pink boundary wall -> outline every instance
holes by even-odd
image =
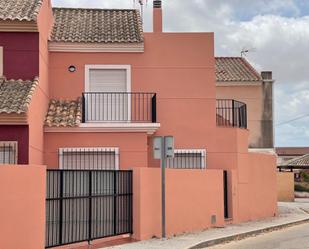
[[[166,202],[167,236],[171,236],[187,232],[198,231],[213,227],[221,227],[225,225],[224,217],[223,188],[223,169],[187,170],[167,169],[166,176]],[[238,223],[253,220],[258,220],[277,215],[277,208],[276,179],[276,169],[275,158],[271,156],[260,154],[249,153],[238,155],[239,169],[228,170],[228,201],[230,218],[227,223]],[[133,168],[133,238],[139,240],[143,240],[161,236],[161,181],[159,168]],[[216,222],[211,224],[211,215],[216,215]]]
[[[211,227],[211,215],[217,215],[217,223],[214,225],[221,226],[224,224],[223,215],[223,175],[221,170],[179,170],[167,169],[166,174],[166,213],[167,235],[170,236],[190,231],[196,231]],[[156,168],[133,168],[133,175],[133,238],[139,240],[143,240],[161,236],[161,186],[160,169]]]
[[[1,236],[0,243],[0,248],[11,249],[41,249],[45,247],[45,210],[46,168],[42,166],[24,165],[8,165],[10,166],[0,165],[0,232]]]

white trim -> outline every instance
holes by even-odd
[[[49,42],[49,51],[54,52],[72,52],[93,53],[101,52],[110,53],[140,53],[144,52],[144,43],[131,44],[123,43],[112,44],[100,43],[89,43],[67,42]]]
[[[0,20],[0,32],[38,32],[38,27],[36,22],[34,21],[30,21],[22,20],[24,21],[16,20]]]
[[[174,154],[187,154],[192,153],[197,154],[201,154],[201,156],[205,159],[203,160],[202,161],[202,169],[206,169],[207,166],[206,159],[207,154],[206,149],[175,149],[174,152]]]
[[[4,59],[3,52],[3,48],[4,47],[0,46],[0,77],[3,76],[3,71]]]
[[[127,92],[131,92],[131,65],[118,65],[92,64],[86,64],[85,67],[85,92],[89,92],[90,86],[90,75],[89,73],[91,69],[122,69],[126,70],[127,74]]]
[[[251,153],[257,153],[266,154],[277,155],[275,149],[273,148],[248,148],[248,152]]]
[[[103,69],[101,70],[108,69],[113,69],[117,70],[118,69],[122,69],[126,70],[126,89],[127,93],[131,92],[131,76],[132,78],[131,69],[131,65],[114,65],[96,64],[86,64],[85,67],[85,92],[90,92],[90,70],[93,69]],[[132,117],[131,116],[131,98],[129,98],[128,105],[128,117]],[[128,122],[130,122],[130,119],[128,118]]]
[[[216,87],[228,87],[233,86],[231,87],[236,86],[260,86],[262,85],[262,81],[256,81],[252,82],[216,82]]]
[[[63,156],[64,153],[77,152],[81,152],[79,151],[86,152],[114,152],[116,156],[115,157],[115,170],[119,170],[119,155],[120,155],[118,147],[73,147],[69,148],[59,148],[59,153],[58,151],[59,158],[58,156],[59,164],[59,168],[63,170],[63,166],[62,161],[60,156]]]
[[[113,133],[117,132],[124,133],[135,133],[139,132],[146,133],[150,135],[154,134],[160,127],[160,123],[84,123],[77,127],[46,127],[44,128],[44,132],[51,133],[83,133],[87,132],[98,133]]]

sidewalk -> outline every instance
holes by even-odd
[[[236,225],[229,225],[224,228],[209,229],[198,233],[193,233],[177,236],[170,239],[163,240],[159,239],[154,239],[117,246],[107,247],[111,249],[156,249],[190,249],[204,248],[210,245],[221,243],[225,241],[235,239],[235,235],[238,238],[260,233],[269,230],[278,229],[293,223],[309,221],[309,198],[307,201],[299,200],[293,203],[278,203],[279,215],[278,217],[271,218],[261,221],[244,223]]]

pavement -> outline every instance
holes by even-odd
[[[309,248],[309,223],[299,225],[290,227],[269,233],[262,234],[237,241],[233,241],[229,243],[217,245],[210,249],[302,249]]]
[[[228,225],[223,228],[215,228],[195,233],[190,233],[173,237],[169,239],[161,240],[163,239],[154,239],[131,243],[123,245],[108,247],[110,249],[188,249],[193,249],[204,248],[215,245],[259,234],[288,227],[299,224],[309,223],[309,199],[298,199],[292,203],[278,203],[278,216],[259,221],[243,223],[235,225],[234,224]]]

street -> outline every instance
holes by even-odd
[[[211,247],[211,249],[280,249],[304,249],[309,248],[309,223],[303,224],[264,234],[253,237],[247,238],[243,240],[231,242],[226,244],[219,245]]]

